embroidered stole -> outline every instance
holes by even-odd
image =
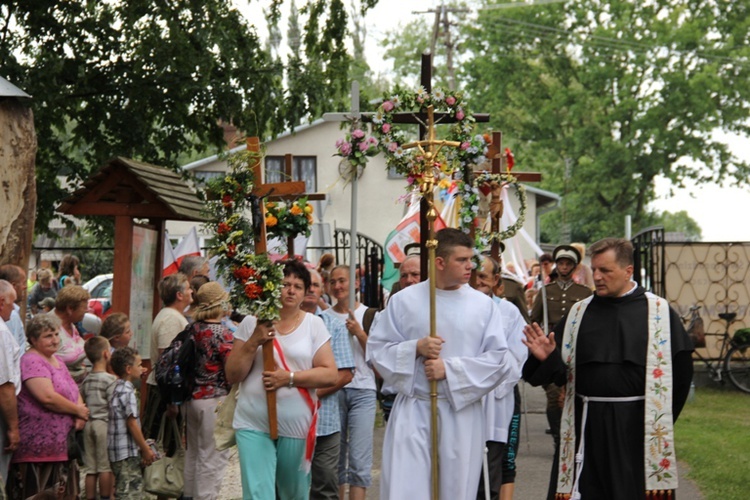
[[[646,366],[645,409],[644,415],[645,427],[644,444],[646,499],[663,499],[672,498],[672,490],[677,488],[678,482],[674,444],[672,405],[672,385],[671,342],[668,304],[666,300],[646,291],[648,306],[648,340]],[[561,346],[562,358],[567,367],[567,380],[560,434],[559,465],[556,500],[580,498],[576,477],[575,392],[576,343],[583,315],[593,296],[576,303],[567,318]]]

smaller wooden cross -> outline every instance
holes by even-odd
[[[251,195],[251,207],[254,232],[254,246],[256,255],[267,253],[267,241],[265,221],[265,206],[264,199],[289,201],[305,194],[306,186],[303,181],[292,181],[263,184],[264,175],[262,163],[259,156],[254,161],[252,168],[254,176],[256,182]],[[276,407],[276,391],[266,391],[268,409],[269,431],[271,438],[275,440],[278,436],[278,425]],[[263,370],[272,371],[276,369],[272,342],[265,342],[263,346]],[[247,142],[247,150],[260,153],[260,142],[258,137],[248,137]],[[292,155],[286,155],[285,159],[287,175],[291,178],[292,163],[293,159]],[[293,259],[293,238],[289,238],[288,256]],[[323,195],[311,195],[307,198],[321,199]],[[259,322],[265,318],[258,318]]]
[[[492,141],[489,147],[488,156],[491,161],[491,172],[494,174],[501,174],[506,165],[506,156],[503,152],[502,147],[502,132],[492,132]],[[541,182],[541,173],[535,173],[517,172],[512,174],[517,179],[522,182]],[[498,215],[494,216],[491,210],[489,215],[491,219],[491,232],[499,232],[499,222],[502,215],[502,206]],[[499,262],[500,254],[500,242],[493,240],[491,247],[491,257],[497,262]],[[499,190],[493,190],[491,194],[490,206],[500,203],[500,195]]]

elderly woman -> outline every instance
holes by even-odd
[[[60,345],[60,323],[54,315],[46,314],[34,317],[28,324],[26,330],[27,339],[31,347],[21,358],[21,374],[22,386],[18,399],[18,410],[20,443],[13,456],[8,481],[9,498],[27,498],[47,489],[62,494],[62,498],[69,499],[77,498],[78,488],[75,471],[75,462],[68,459],[67,437],[71,429],[81,430],[89,416],[89,411],[85,405],[75,382],[64,364],[56,355]]]
[[[79,383],[85,378],[86,369],[83,363],[85,359],[84,345],[85,341],[79,333],[75,325],[82,320],[86,312],[90,293],[80,286],[70,285],[60,290],[56,298],[55,308],[51,313],[60,320],[60,342],[57,357],[66,365],[74,379]]]
[[[217,499],[229,456],[229,450],[217,452],[213,435],[216,418],[216,408],[229,392],[230,386],[227,382],[224,367],[232,348],[233,336],[231,331],[223,325],[222,320],[229,311],[228,294],[218,282],[208,282],[199,288],[192,309],[194,322],[192,328],[196,349],[195,377],[192,399],[185,404],[187,428],[187,450],[184,473],[185,481],[183,498],[195,498],[205,500]]]
[[[334,385],[337,378],[337,371],[330,343],[330,335],[321,319],[299,309],[311,282],[309,270],[300,261],[287,261],[280,264],[284,266],[280,318],[276,323],[260,322],[253,316],[245,317],[235,333],[234,346],[226,367],[227,378],[230,383],[241,382],[233,424],[235,429],[240,461],[243,497],[264,500],[299,500],[308,498],[310,485],[309,462],[315,438],[315,410],[318,404],[315,389]],[[277,391],[278,440],[274,441],[270,438],[265,391]],[[264,372],[261,346],[271,340],[274,344],[275,370]]]

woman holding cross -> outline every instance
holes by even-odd
[[[252,316],[247,316],[238,327],[234,339],[234,346],[225,369],[230,383],[241,382],[233,424],[239,451],[243,496],[260,500],[304,500],[309,497],[310,479],[310,462],[316,435],[317,399],[314,389],[333,386],[337,379],[337,370],[330,344],[330,335],[321,319],[299,309],[311,282],[309,271],[300,261],[291,260],[282,262],[284,278],[282,284],[280,319],[275,322],[263,322]],[[269,421],[265,395],[267,391],[277,391],[278,439],[274,441],[269,434]],[[264,372],[261,346],[269,341],[274,343],[275,370]]]

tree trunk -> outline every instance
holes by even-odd
[[[34,231],[36,204],[37,199],[35,177],[35,159],[37,148],[37,142],[31,109],[15,98],[0,98],[0,264],[15,264],[27,271],[31,251]],[[26,300],[24,296],[21,300],[22,308],[22,317],[24,317]]]

